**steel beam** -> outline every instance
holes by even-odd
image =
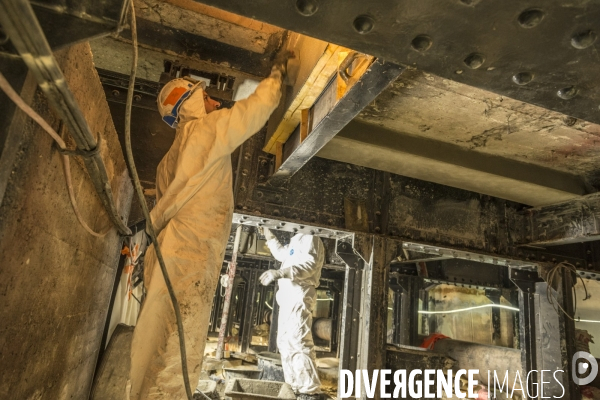
[[[266,51],[264,55],[258,53],[184,31],[140,18],[137,21],[138,39],[139,43],[152,48],[170,51],[182,56],[198,58],[215,64],[226,63],[234,68],[259,77],[267,77],[272,66],[271,51]],[[130,30],[123,30],[119,36],[130,41],[131,34]],[[274,43],[269,46],[274,47]]]
[[[377,0],[366,3],[361,0],[338,0],[319,2],[315,0],[282,2],[277,0],[234,0],[225,2],[218,0],[202,0],[202,2],[216,7],[405,65],[409,65],[445,78],[477,87],[593,122],[600,122],[600,115],[597,108],[600,103],[599,76],[593,45],[600,30],[600,4],[580,0],[572,1],[566,9],[562,0],[550,0],[540,4],[526,4],[518,0],[495,2],[464,0],[441,3],[435,0]]]
[[[455,258],[484,263],[522,268],[534,268],[538,263],[568,261],[574,265],[586,276],[596,277],[600,270],[600,258],[592,248],[583,252],[574,248],[563,252],[565,246],[551,248],[530,244],[532,237],[527,234],[527,211],[517,204],[504,200],[371,169],[314,157],[283,186],[275,188],[267,185],[268,172],[273,159],[261,151],[265,135],[264,130],[245,143],[239,168],[240,173],[236,188],[235,208],[237,213],[258,223],[265,219],[265,226],[284,223],[282,228],[320,235],[324,233],[337,237],[342,231],[346,237],[356,233],[371,233],[403,242],[402,250],[443,258]],[[347,199],[360,206],[365,224],[351,225],[353,215],[347,214],[345,203]],[[571,221],[563,218],[565,234],[575,235],[578,230],[569,226]]]
[[[127,2],[122,0],[109,0],[103,1],[85,0],[74,2],[68,2],[57,0],[37,0],[30,2],[31,7],[47,40],[50,47],[53,51],[78,43],[105,36],[121,31],[124,20]],[[0,52],[17,54],[17,48],[8,40],[0,40]],[[11,35],[6,32],[10,40]]]
[[[600,193],[595,193],[569,201],[547,206],[528,209],[523,213],[524,221],[522,242],[537,246],[550,246],[561,245],[579,242],[596,241],[600,239]]]
[[[322,96],[314,105],[313,109],[332,107],[311,131],[310,124],[307,119],[301,123],[300,128],[305,130],[305,140],[298,140],[298,143],[291,152],[282,162],[280,166],[269,179],[269,183],[275,186],[280,186],[292,176],[311,159],[342,129],[400,75],[404,68],[392,63],[381,60],[375,60],[361,76],[333,106],[329,105],[330,99],[325,95],[331,92],[336,93],[338,85],[335,76],[329,88],[325,89]],[[294,134],[286,144],[293,141]]]

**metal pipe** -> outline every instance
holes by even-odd
[[[242,228],[241,224],[237,226],[232,255],[232,259],[229,265],[228,278],[229,278],[224,300],[220,327],[219,331],[218,342],[216,353],[216,359],[220,360],[223,358],[224,342],[232,294],[236,269],[237,258]]]
[[[76,143],[78,149],[85,153],[82,158],[96,190],[110,218],[121,234],[130,236],[131,232],[120,215],[116,206],[106,168],[97,147],[97,143],[79,107],[53,54],[29,1],[23,0],[1,0],[0,5],[0,24],[34,76],[49,102],[68,128]]]

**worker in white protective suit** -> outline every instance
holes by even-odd
[[[177,130],[173,144],[158,166],[156,188],[157,203],[151,212],[151,218],[181,311],[185,335],[190,384],[196,386],[200,375],[213,298],[218,280],[231,227],[233,208],[231,152],[262,128],[279,103],[286,58],[275,65],[269,77],[262,81],[251,96],[238,102],[230,109],[218,109],[220,104],[210,98],[199,83],[182,79],[171,80],[160,92],[157,101],[163,120]],[[180,400],[186,398],[182,375],[179,341],[174,310],[152,245],[146,254],[144,280],[147,293],[133,336],[130,375],[127,391],[130,399],[168,399]]]
[[[277,279],[279,287],[276,296],[276,300],[279,306],[277,346],[280,353],[285,380],[297,394],[298,399],[314,399],[320,397],[320,380],[317,373],[313,339],[312,334],[312,315],[316,300],[316,289],[319,285],[322,267],[324,263],[324,247],[322,241],[316,236],[301,234],[295,234],[287,246],[282,246],[277,239],[266,227],[264,233],[269,248],[272,254],[282,264],[278,270],[268,270],[259,277],[260,283],[266,286]]]

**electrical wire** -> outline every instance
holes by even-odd
[[[582,319],[579,317],[578,317],[574,319],[575,322],[588,323],[600,323],[600,321],[598,320],[586,320]]]
[[[565,269],[579,277],[583,285],[585,296],[584,301],[590,297],[588,293],[587,288],[583,279],[577,272],[576,266],[567,262],[562,262],[549,269],[547,276],[547,284],[546,293],[548,301],[553,307],[558,314],[560,309],[565,316],[574,321],[578,321],[571,315],[561,306],[557,296],[552,294],[552,289],[561,268]],[[574,284],[572,290],[574,298],[573,313],[575,314],[577,306],[577,296]],[[567,296],[566,292],[563,296]]]
[[[52,137],[61,150],[67,150],[66,144],[59,134],[34,110],[21,98],[6,79],[2,73],[0,73],[0,89],[24,112]],[[72,178],[70,170],[70,160],[68,155],[61,154],[64,174],[72,207],[78,221],[87,232],[96,237],[103,237],[113,228],[109,226],[104,232],[98,233],[92,230],[83,219],[77,205],[72,182]]]
[[[191,391],[188,372],[186,350],[184,332],[179,305],[173,288],[170,279],[153,225],[150,216],[135,164],[131,144],[131,114],[135,84],[136,73],[138,61],[138,53],[137,32],[134,1],[130,0],[130,17],[133,52],[131,71],[126,102],[125,123],[125,140],[126,154],[131,175],[134,185],[146,222],[146,230],[154,244],[154,248],[175,313],[178,331],[184,385],[188,400],[193,400],[193,396]],[[202,393],[201,393],[202,397],[209,398]]]
[[[463,312],[468,311],[485,308],[499,308],[518,312],[519,310],[518,308],[499,304],[486,304],[484,305],[475,306],[461,309],[448,310],[444,311],[437,311],[419,310],[418,313],[421,314],[428,314],[426,315],[435,314],[443,314]]]

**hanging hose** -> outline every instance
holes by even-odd
[[[64,141],[58,133],[36,112],[18,95],[4,76],[0,72],[0,89],[23,111],[53,138],[57,145],[63,152],[68,151]],[[112,227],[107,228],[104,232],[98,233],[92,230],[83,219],[79,211],[75,197],[70,169],[70,162],[68,154],[61,154],[63,169],[70,199],[73,210],[79,222],[87,232],[96,237],[103,237],[109,232]]]
[[[188,373],[186,351],[184,333],[180,309],[165,264],[153,225],[150,216],[138,175],[133,156],[131,144],[131,113],[135,83],[138,56],[137,45],[137,35],[135,11],[133,0],[130,0],[131,31],[133,46],[133,55],[129,85],[126,103],[125,124],[125,139],[126,155],[132,178],[142,211],[146,220],[146,230],[150,237],[154,245],[154,249],[174,308],[177,324],[179,339],[184,384],[188,400],[193,400]]]

